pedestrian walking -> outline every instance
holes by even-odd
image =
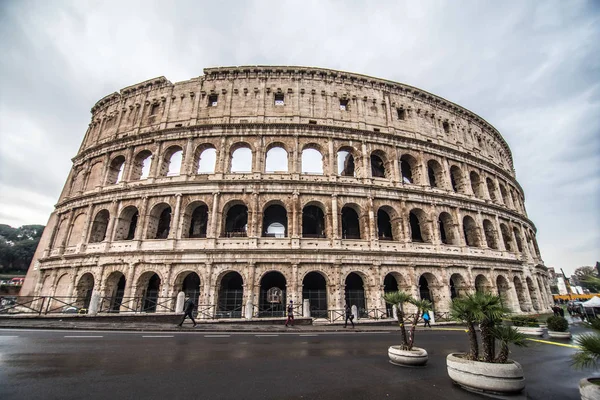
[[[352,313],[351,307],[347,304],[345,306],[345,319],[344,328],[348,327],[347,326],[348,321],[350,321],[353,329],[354,327],[354,325],[353,320],[354,316]]]
[[[193,300],[188,296],[184,304],[184,315],[181,321],[177,326],[182,327],[183,322],[185,321],[186,317],[188,317],[192,320],[194,328],[197,324],[193,317],[193,312],[196,305],[195,304]]]
[[[292,327],[294,324],[294,317],[293,313],[294,311],[293,306],[293,302],[291,299],[287,308],[287,317],[285,325],[287,327],[290,323]]]
[[[423,312],[424,327],[425,327],[429,326],[431,329],[430,320],[430,316],[428,312],[426,311]]]

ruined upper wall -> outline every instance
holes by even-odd
[[[92,121],[79,152],[112,140],[164,129],[209,124],[277,123],[312,124],[379,131],[387,135],[410,135],[419,139],[438,142],[469,152],[476,153],[514,175],[512,156],[509,147],[498,131],[484,120],[468,110],[442,98],[417,88],[394,82],[353,73],[309,67],[243,66],[204,69],[204,76],[173,84],[163,77],[156,78],[125,88],[102,99],[92,109]],[[284,105],[275,105],[275,97],[283,99]],[[341,109],[340,104],[345,104],[345,110]]]

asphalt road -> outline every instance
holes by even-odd
[[[155,332],[0,330],[0,399],[307,399],[450,399],[483,399],[482,395],[468,392],[452,384],[446,373],[445,357],[448,353],[467,350],[466,333],[459,331],[434,330],[418,332],[417,345],[428,350],[431,359],[425,368],[415,369],[394,366],[387,361],[387,346],[398,343],[398,332],[333,332],[308,333],[291,331],[284,333],[245,333]],[[574,371],[569,364],[569,357],[576,349],[531,341],[528,348],[515,350],[512,356],[523,365],[528,384],[521,398],[542,399],[579,399],[578,380],[594,374],[590,371]]]

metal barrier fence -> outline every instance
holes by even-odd
[[[124,297],[120,298],[106,297],[101,297],[98,313],[119,313],[123,312],[136,313],[169,313],[175,312],[175,303],[176,299],[171,297]]]

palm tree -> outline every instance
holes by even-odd
[[[423,312],[432,310],[432,303],[426,300],[417,300],[407,293],[402,291],[384,293],[384,297],[383,297],[386,303],[390,304],[397,309],[398,321],[401,331],[402,340],[401,347],[404,350],[412,350],[414,342],[414,332]],[[404,311],[404,304],[411,304],[416,307],[416,311],[411,321],[406,315]],[[411,335],[407,335],[406,326],[405,327],[406,322],[411,322],[410,334]]]
[[[576,339],[576,343],[582,348],[573,356],[573,365],[577,368],[582,368],[589,367],[598,368],[600,360],[600,319],[594,319],[585,325],[594,330],[594,333],[583,334]]]
[[[481,332],[481,338],[483,354],[482,361],[491,363],[495,361],[495,339],[500,340],[503,345],[507,345],[515,340],[514,345],[521,342],[519,337],[510,332],[501,329],[497,330],[495,329],[509,310],[503,306],[500,296],[484,293],[477,292],[463,297],[456,298],[452,301],[450,309],[450,315],[452,319],[462,322],[467,326],[467,332],[469,339],[470,347],[470,351],[467,355],[467,359],[474,360],[479,360],[479,346],[475,329],[475,325],[479,324]],[[508,357],[508,348],[502,348],[500,358],[504,356],[504,351]]]
[[[506,363],[508,359],[509,351],[508,345],[511,344],[522,347],[525,347],[527,344],[525,335],[517,331],[515,327],[509,326],[499,325],[492,328],[492,334],[494,338],[500,341],[501,346],[500,351],[497,357],[496,356],[495,362],[500,363]]]
[[[398,322],[400,327],[402,339],[401,347],[405,350],[409,350],[413,347],[411,345],[409,349],[409,344],[405,324],[404,304],[409,303],[412,298],[408,293],[401,291],[395,292],[389,292],[384,294],[384,298],[385,302],[391,305],[397,310]]]
[[[473,296],[474,302],[475,316],[480,325],[483,356],[483,361],[488,362],[493,362],[495,355],[495,338],[492,331],[495,326],[502,321],[502,319],[509,311],[502,303],[502,297],[488,293],[477,293]]]
[[[470,350],[467,355],[467,359],[474,360],[478,360],[479,356],[479,346],[475,329],[475,325],[477,321],[475,315],[475,302],[472,293],[464,297],[458,297],[452,300],[450,307],[450,316],[453,320],[461,322],[465,324],[467,328],[467,334],[469,338]]]

